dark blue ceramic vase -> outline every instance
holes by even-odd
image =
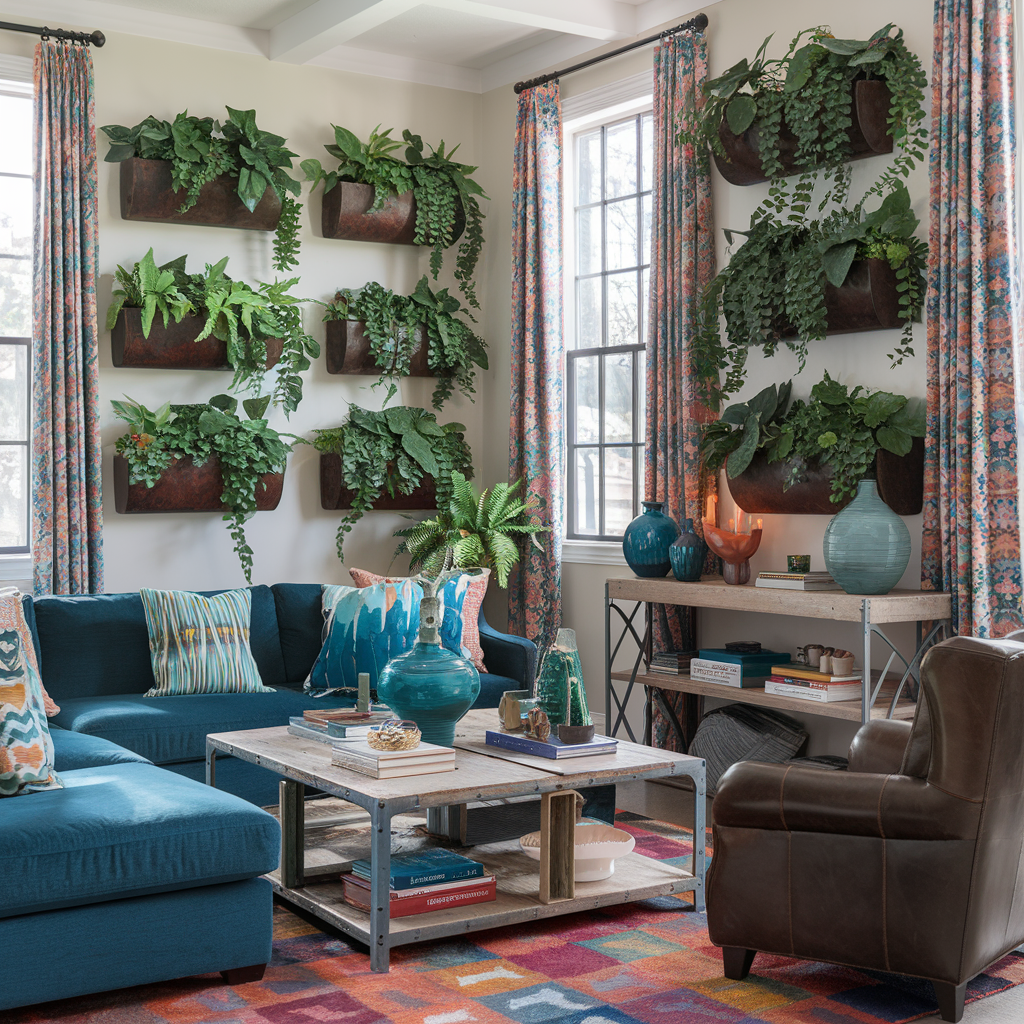
[[[643,513],[635,518],[625,529],[623,540],[623,552],[627,563],[636,576],[654,578],[666,576],[671,568],[669,550],[680,531],[675,521],[661,511],[664,503],[659,501],[642,501]]]
[[[684,519],[683,531],[670,547],[669,555],[674,576],[677,580],[691,582],[700,580],[708,552],[707,543],[694,531],[692,518]]]

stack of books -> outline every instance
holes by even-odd
[[[395,716],[385,705],[374,705],[374,710],[370,712],[357,712],[352,709],[322,710],[317,709],[305,711],[302,716],[290,716],[288,730],[290,734],[325,743],[330,743],[336,740],[364,739],[371,727]]]
[[[714,683],[739,688],[761,688],[773,670],[772,666],[786,662],[791,658],[788,653],[763,650],[752,652],[743,652],[725,649],[700,649],[697,657],[691,660],[689,677],[695,681]]]
[[[692,658],[696,657],[698,652],[695,650],[683,651],[678,650],[656,653],[651,657],[650,670],[655,673],[674,674],[688,674]]]
[[[800,573],[761,571],[755,583],[756,587],[810,591],[837,591],[841,590],[840,584],[836,583],[829,573],[823,571]]]
[[[546,742],[519,734],[487,730],[484,735],[486,745],[517,752],[536,755],[552,759],[609,754],[616,753],[617,739],[605,736],[596,736],[588,743],[566,744],[552,735]]]
[[[841,675],[825,674],[798,664],[777,664],[771,668],[771,675],[764,683],[765,692],[773,694],[820,702],[828,702],[861,699],[862,694],[862,681],[860,673]]]
[[[484,875],[483,865],[445,849],[430,849],[414,854],[399,855],[391,858],[390,893],[390,918],[414,915],[455,906],[494,901],[496,897],[496,880],[494,875]],[[351,906],[370,912],[370,861],[358,860],[352,863],[351,873],[342,876],[344,898]]]
[[[455,767],[455,749],[424,742],[412,749],[385,751],[373,748],[363,739],[336,741],[332,742],[332,764],[379,779],[438,773],[453,771]]]

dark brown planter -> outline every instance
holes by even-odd
[[[861,79],[854,81],[851,114],[852,125],[848,130],[851,151],[848,159],[855,160],[892,152],[893,142],[887,124],[891,95],[885,83],[878,79]],[[726,154],[725,159],[713,152],[715,163],[723,177],[732,184],[749,185],[767,181],[762,165],[759,150],[760,133],[757,121],[740,136],[732,132],[724,118],[718,133]],[[798,173],[794,163],[797,139],[784,124],[780,133],[780,159],[786,174]]]
[[[153,487],[149,488],[143,483],[129,484],[129,465],[121,455],[115,455],[113,466],[114,474],[115,508],[117,513],[225,512],[225,507],[221,500],[223,485],[219,461],[215,456],[198,468],[190,456],[181,456],[167,468]],[[257,511],[268,511],[276,509],[282,496],[284,472],[266,474],[262,477],[263,487],[257,486]]]
[[[111,333],[112,363],[117,367],[167,369],[224,370],[232,369],[228,362],[226,343],[211,336],[199,342],[195,340],[202,330],[204,318],[186,315],[178,324],[171,320],[165,328],[160,314],[154,318],[148,339],[143,334],[140,309],[126,306],[120,312]],[[282,355],[283,341],[277,338],[267,338],[267,369],[276,365]]]
[[[401,195],[391,194],[381,209],[370,212],[375,196],[374,186],[349,182],[339,182],[322,197],[322,232],[325,238],[414,245],[416,213],[415,201],[411,190]],[[460,212],[457,216],[452,242],[460,238],[465,226],[465,216]]]
[[[144,159],[135,157],[120,162],[120,201],[122,218],[128,220],[177,223],[270,231],[276,229],[281,213],[281,200],[269,186],[254,211],[250,213],[237,195],[237,178],[227,174],[219,176],[202,187],[196,204],[184,213],[178,212],[186,197],[186,190],[173,191],[170,161]]]
[[[334,454],[320,453],[320,484],[322,508],[329,510],[346,510],[352,508],[353,492],[343,485],[340,456]],[[435,483],[432,478],[408,495],[398,494],[393,498],[385,492],[375,501],[373,507],[373,511],[405,511],[436,510],[437,506]]]
[[[371,353],[369,337],[365,334],[365,323],[361,321],[339,320],[327,320],[324,351],[328,373],[378,376],[386,369],[377,365]],[[417,331],[417,344],[411,356],[409,377],[432,377],[428,364],[428,346],[425,342],[425,329],[421,326]]]
[[[832,474],[830,466],[808,471],[806,480],[785,490],[784,485],[791,469],[788,462],[769,463],[765,455],[759,451],[744,472],[734,479],[727,479],[730,492],[737,505],[746,512],[757,514],[816,514],[833,515],[848,504],[852,497],[836,503],[830,501]],[[923,438],[914,438],[911,452],[901,458],[880,448],[876,456],[876,474],[879,496],[900,516],[919,515],[923,506]]]

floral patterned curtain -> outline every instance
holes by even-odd
[[[716,492],[716,481],[704,472],[699,454],[700,425],[713,415],[700,401],[698,383],[691,372],[690,349],[701,293],[716,274],[710,170],[706,153],[697,153],[676,141],[684,110],[695,108],[707,70],[706,45],[703,33],[685,32],[663,39],[654,56],[654,165],[649,334],[646,349],[646,404],[645,497],[666,502],[664,511],[681,525],[686,518],[693,518],[698,534],[706,496]],[[694,611],[686,607],[654,606],[654,649],[691,649],[695,643]],[[661,690],[660,699],[679,722],[688,740],[697,724],[698,700],[693,696]],[[653,739],[657,746],[678,750],[681,746],[671,721],[655,700]]]
[[[36,594],[100,592],[103,584],[102,536],[101,451],[99,429],[98,348],[95,289],[97,270],[97,181],[92,59],[88,46],[64,41],[43,41],[35,50],[35,169],[32,491],[34,584]]]
[[[936,0],[934,11],[933,122],[930,161],[931,216],[927,329],[927,418],[922,566],[923,589],[951,591],[954,632],[995,638],[1022,627],[1021,572],[1013,353],[1021,341],[1014,198],[1013,0]]]
[[[552,643],[561,619],[561,541],[563,498],[563,419],[562,219],[561,112],[557,80],[519,93],[513,176],[511,394],[509,473],[511,481],[525,476],[527,489],[544,500],[543,520],[552,532],[543,536],[543,553],[531,545],[509,587],[509,629],[534,640],[543,648]]]

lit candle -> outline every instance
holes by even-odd
[[[728,532],[735,532],[735,522],[734,518],[729,518],[727,524]]]
[[[715,516],[715,495],[708,495],[706,504],[705,519],[713,523]]]
[[[370,709],[370,680],[369,673],[358,673],[358,693],[356,709],[361,712],[368,712]]]
[[[763,520],[759,517],[756,522],[756,527],[758,530],[762,530],[763,526]]]

